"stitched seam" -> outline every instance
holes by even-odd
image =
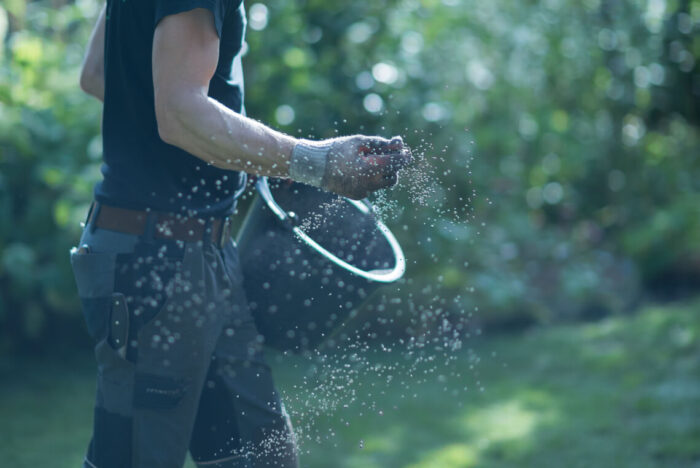
[[[196,464],[199,466],[209,465],[221,463],[245,457],[244,453],[239,455],[235,455],[220,459],[213,460],[207,461],[196,461]]]

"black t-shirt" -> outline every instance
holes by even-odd
[[[206,8],[213,13],[220,40],[219,64],[209,86],[209,95],[237,113],[243,111],[243,82],[240,57],[243,49],[246,20],[242,0],[107,0],[105,51],[105,92],[103,120],[104,163],[102,167],[103,179],[95,188],[95,199],[105,204],[127,208],[174,212],[194,216],[218,216],[231,213],[234,197],[242,178],[242,174],[217,168],[174,146],[166,144],[159,137],[155,113],[152,74],[152,45],[155,28],[163,17],[199,8]]]

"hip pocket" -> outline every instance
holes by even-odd
[[[110,253],[96,253],[73,250],[70,255],[71,264],[76,282],[83,313],[87,326],[88,332],[93,339],[100,340],[106,337],[112,304],[114,288],[116,265],[116,254]]]
[[[142,251],[131,253],[119,254],[116,259],[117,266],[114,279],[115,289],[123,294],[129,313],[129,335],[135,340],[141,328],[156,318],[164,309],[170,298],[175,294],[176,286],[182,282],[181,274],[182,262],[176,259],[155,255]]]

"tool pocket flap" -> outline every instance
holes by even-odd
[[[71,263],[88,332],[93,339],[98,340],[102,339],[106,334],[112,301],[112,295],[114,290],[116,262],[116,254],[110,253],[99,253],[72,251],[70,257]]]

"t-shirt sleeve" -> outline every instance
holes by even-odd
[[[155,0],[155,11],[154,28],[166,16],[172,15],[192,10],[198,8],[204,8],[212,12],[214,17],[215,27],[218,35],[221,36],[225,12],[225,0]]]

